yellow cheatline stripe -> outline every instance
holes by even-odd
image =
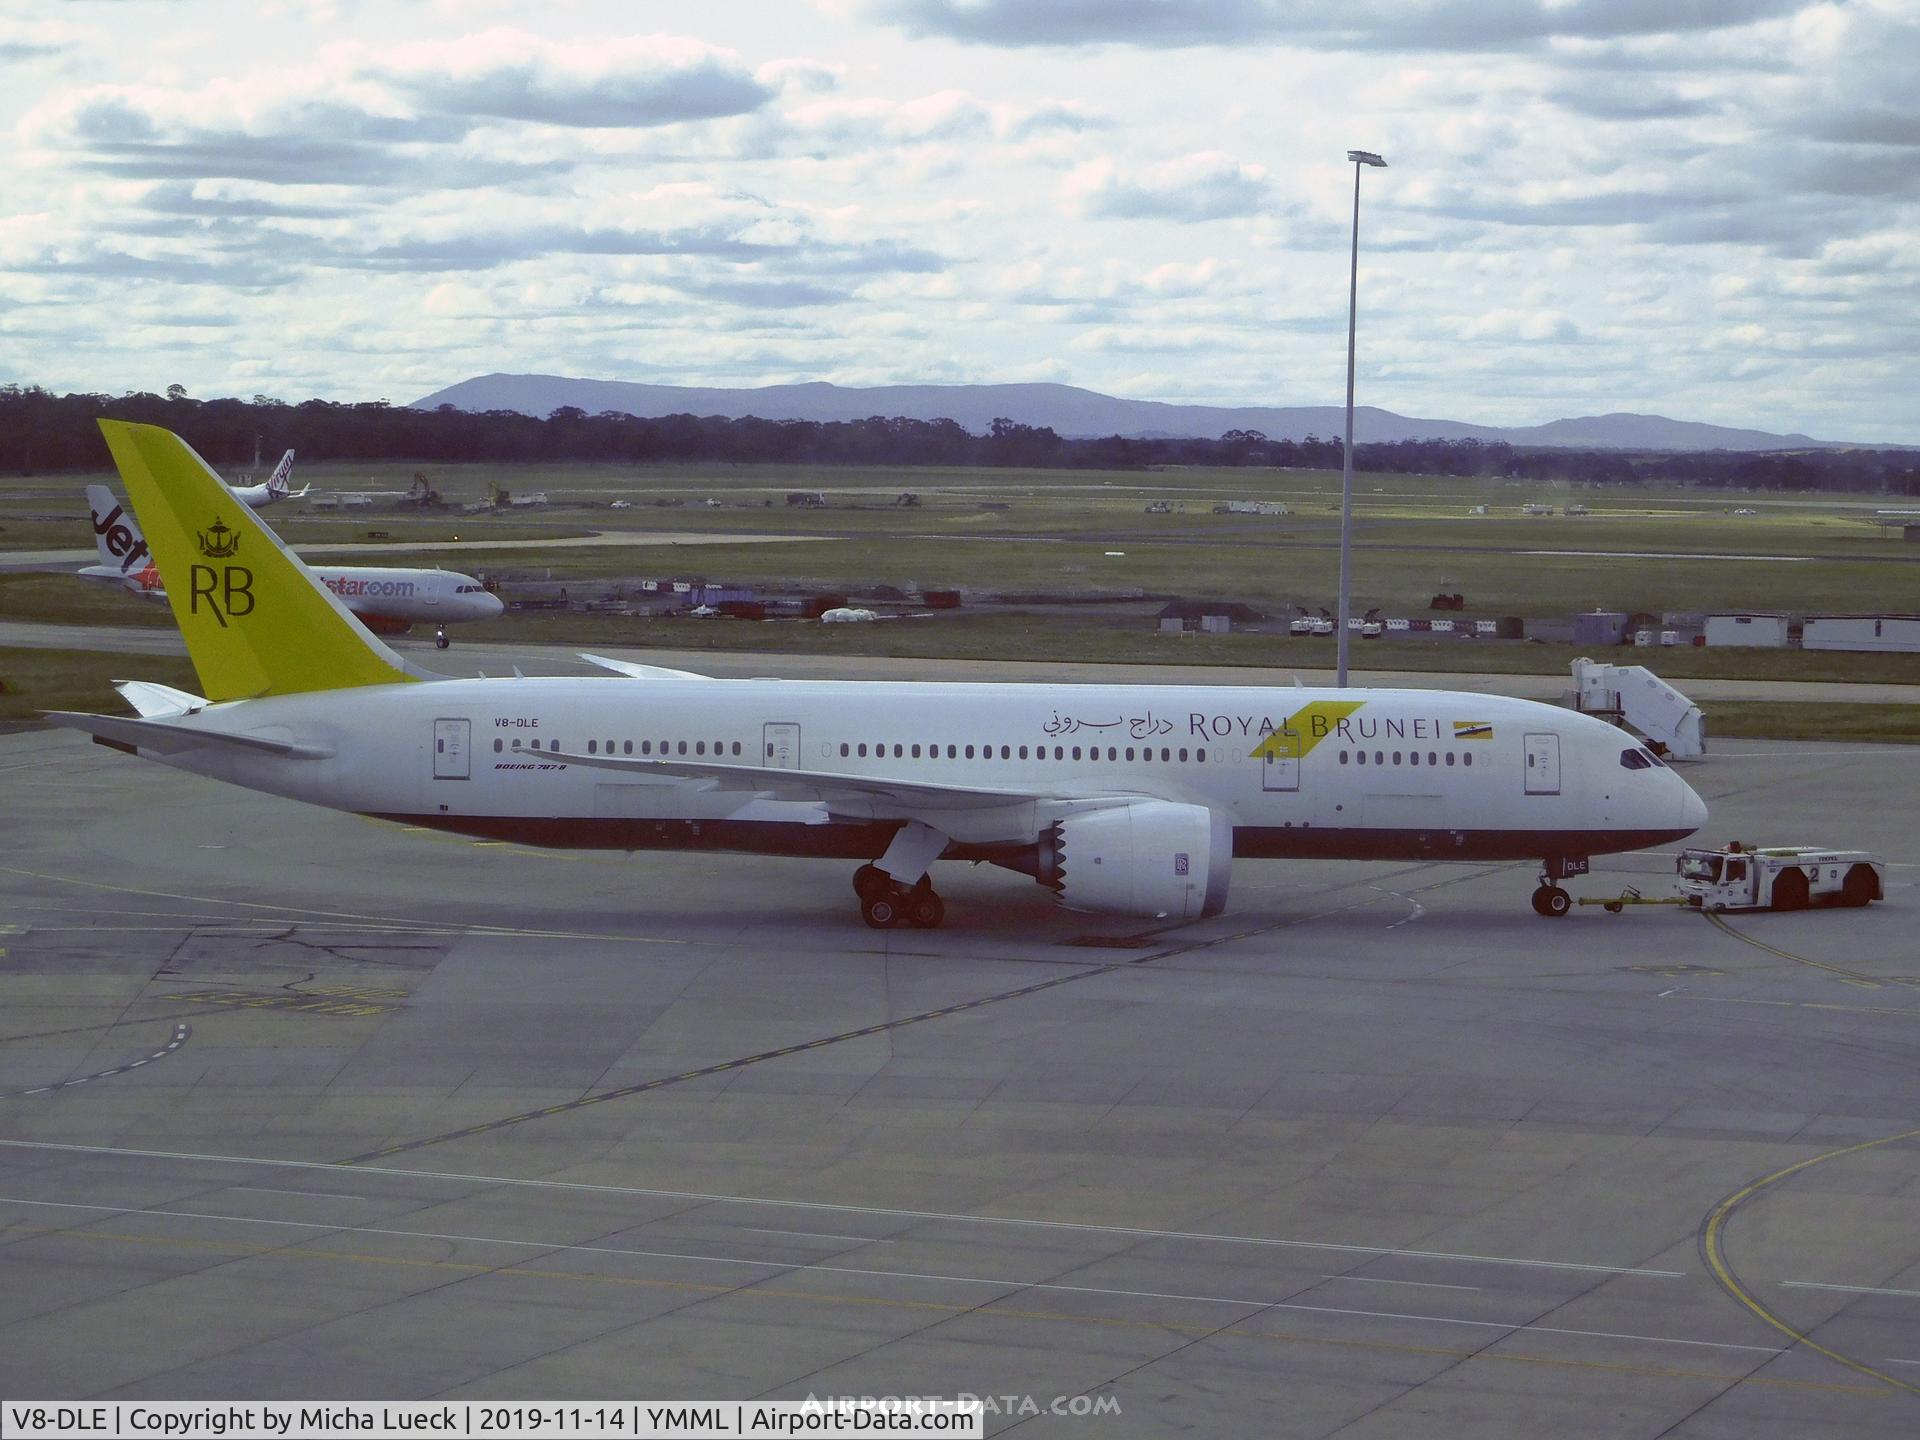
[[[1302,1332],[1165,1322],[1001,1306],[990,1302],[958,1303],[616,1275],[377,1255],[297,1246],[279,1247],[79,1229],[15,1226],[5,1232],[14,1239],[34,1236],[97,1240],[136,1245],[163,1246],[247,1257],[315,1260],[683,1292],[748,1299],[759,1298],[898,1309],[954,1315],[1154,1331],[1202,1337],[1230,1336],[1290,1344],[1430,1357],[1452,1361],[1476,1361],[1702,1382],[1719,1385],[1750,1384],[1790,1390],[1884,1398],[1887,1392],[1877,1387],[1745,1375],[1618,1362],[1585,1361],[1517,1353],[1306,1334]]]
[[[1753,1182],[1721,1201],[1709,1215],[1701,1230],[1700,1245],[1705,1262],[1721,1289],[1773,1329],[1848,1368],[1911,1394],[1920,1395],[1920,1388],[1824,1345],[1775,1314],[1748,1291],[1725,1258],[1723,1239],[1727,1225],[1740,1206],[1755,1195],[1800,1172],[1827,1161],[1920,1137],[1920,1128],[1832,1150],[1784,1167]]]
[[[1278,760],[1303,757],[1334,732],[1338,723],[1363,708],[1364,701],[1315,701],[1304,706],[1286,719],[1279,728],[1262,737],[1250,753],[1253,758]]]

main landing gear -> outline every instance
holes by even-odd
[[[854,873],[853,888],[860,899],[863,919],[868,926],[877,929],[895,928],[904,925],[925,929],[937,928],[944,920],[945,904],[932,887],[930,877],[924,877],[914,886],[902,886],[875,865],[866,864]]]

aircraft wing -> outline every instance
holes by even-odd
[[[939,812],[997,809],[1017,805],[1061,801],[1064,797],[1049,792],[960,785],[933,784],[881,777],[677,759],[666,760],[542,751],[541,758],[629,773],[712,779],[718,788],[743,791],[784,799],[821,801],[831,810],[870,814],[878,807],[888,815],[927,819]]]
[[[700,673],[615,659],[585,652],[577,652],[582,660],[628,677],[642,679],[673,679],[706,680],[714,678]]]
[[[207,747],[247,750],[297,759],[316,759],[330,757],[332,750],[265,737],[232,733],[150,719],[139,719],[72,712],[45,712],[45,718],[56,725],[92,734],[97,741],[122,750],[145,750],[166,754]]]

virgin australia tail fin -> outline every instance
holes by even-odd
[[[179,437],[160,427],[104,419],[99,422],[134,509],[141,518],[151,552],[207,698],[216,701],[406,682],[422,676],[386,645],[372,636]]]
[[[266,483],[268,497],[274,500],[303,497],[311,488],[310,484],[298,493],[290,491],[290,481],[294,463],[295,450],[289,448],[283,455]]]

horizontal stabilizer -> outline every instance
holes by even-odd
[[[113,682],[116,689],[138,712],[141,717],[150,718],[190,713],[204,708],[208,702],[205,698],[155,682],[135,680]]]
[[[580,658],[590,663],[620,674],[639,679],[675,679],[704,680],[714,678],[699,673],[615,659],[578,651]]]
[[[102,742],[122,748],[169,754],[209,747],[247,750],[297,759],[319,759],[331,757],[333,750],[270,738],[226,732],[156,720],[105,716],[72,712],[47,712],[45,718],[54,724],[87,732]]]

